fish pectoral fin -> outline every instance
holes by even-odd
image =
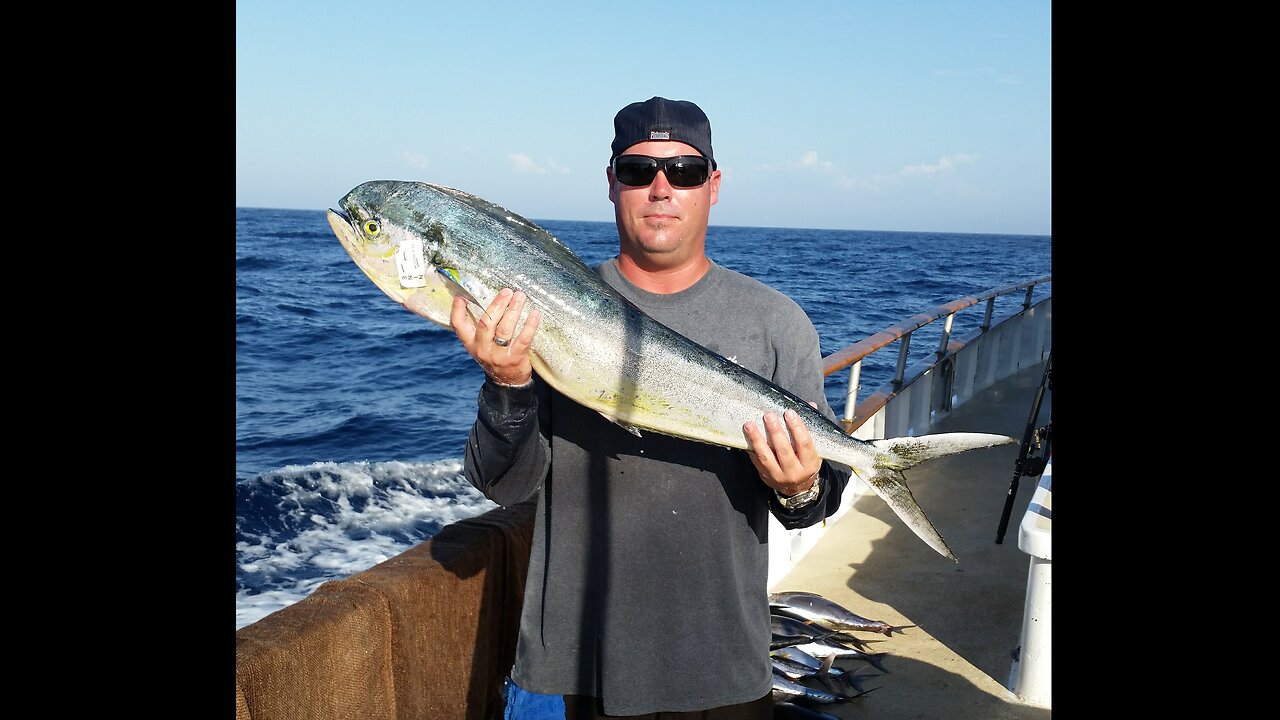
[[[478,305],[480,303],[468,289],[464,285],[461,280],[459,275],[455,269],[437,266],[435,270],[440,275],[444,282],[445,287],[449,290],[450,294],[456,297],[463,297],[469,301]]]
[[[642,437],[640,430],[635,426],[624,423],[613,417],[612,417],[601,411],[597,411],[601,416],[607,420],[637,437]]]
[[[822,663],[818,673],[820,675],[827,675],[831,674],[831,670],[835,659],[835,653],[829,655],[821,661]]]
[[[462,282],[460,276],[455,269],[436,266],[436,272],[442,277],[444,288],[454,297],[463,297],[469,304],[469,310],[472,316],[476,318],[489,315],[484,306]]]

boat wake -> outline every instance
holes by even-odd
[[[423,463],[389,462],[318,463],[289,466],[236,482],[237,629],[304,598],[323,582],[357,573],[402,552],[435,535],[444,525],[481,514],[497,506],[464,480],[461,460],[454,459]]]

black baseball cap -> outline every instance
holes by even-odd
[[[651,140],[666,140],[682,142],[692,146],[711,161],[712,169],[717,168],[712,149],[710,123],[705,113],[694,102],[682,100],[670,100],[656,96],[646,101],[631,103],[620,110],[614,118],[615,134],[611,147],[610,164],[631,145]]]

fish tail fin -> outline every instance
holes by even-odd
[[[958,560],[934,525],[917,503],[905,482],[905,478],[900,471],[880,469],[869,478],[863,478],[876,494],[882,498],[899,518],[919,537],[934,550],[954,562]]]
[[[867,440],[878,451],[872,476],[862,478],[918,536],[937,552],[953,561],[959,561],[916,501],[906,484],[902,471],[928,460],[970,450],[1018,442],[1009,436],[985,433],[940,433],[927,435]]]
[[[872,688],[859,692],[855,695],[846,698],[846,700],[850,700],[864,696],[875,690],[879,689],[879,686]]]
[[[901,635],[905,629],[917,627],[916,625],[904,625],[900,626],[892,626],[887,629],[884,634],[888,637],[891,637],[893,632],[897,632]]]
[[[997,434],[957,432],[932,434],[913,437],[909,436],[871,440],[867,441],[875,447],[892,455],[891,468],[899,471],[908,469],[927,460],[970,450],[1019,442],[1011,437]]]
[[[889,670],[882,664],[881,659],[889,653],[882,652],[880,653],[868,654],[864,653],[860,657],[882,672],[888,674]]]
[[[842,682],[850,689],[859,693],[863,692],[863,681],[875,677],[880,677],[876,674],[865,674],[859,671],[857,672],[846,672],[839,676]]]

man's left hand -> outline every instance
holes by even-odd
[[[782,496],[789,497],[810,489],[824,460],[818,454],[810,433],[798,414],[793,410],[787,410],[781,420],[774,412],[765,413],[762,419],[764,428],[754,422],[744,423],[743,430],[749,445],[748,455],[764,482]]]

